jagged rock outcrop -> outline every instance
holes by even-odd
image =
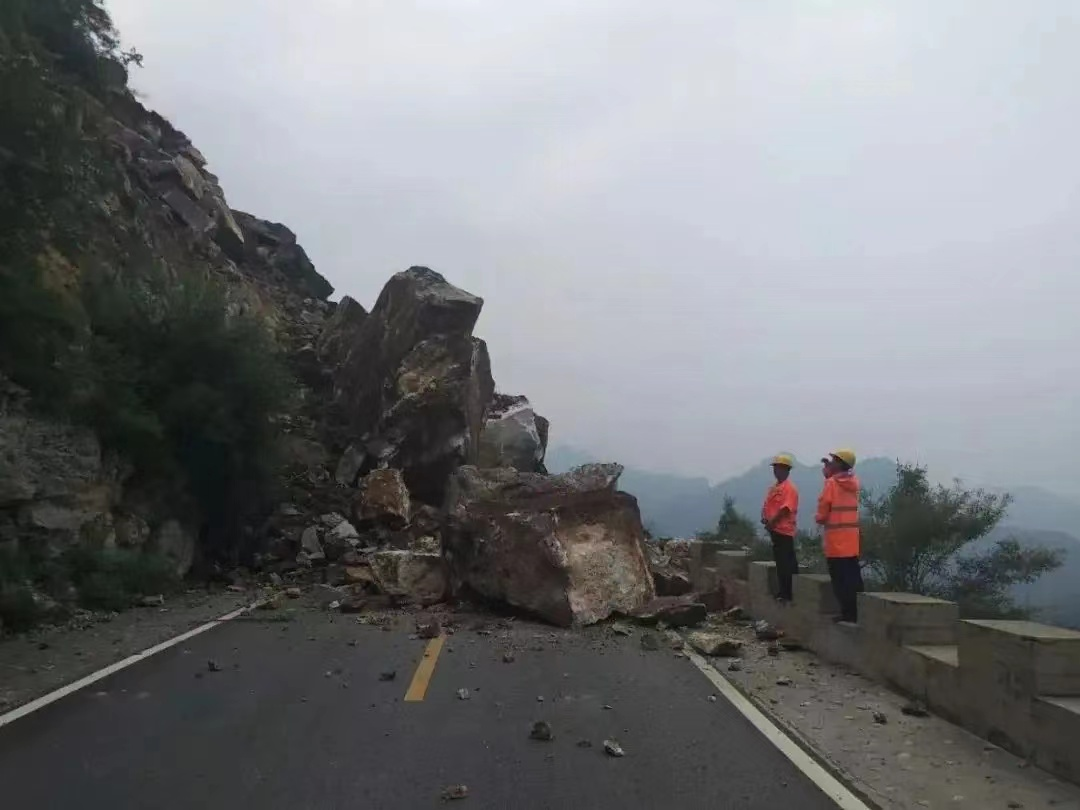
[[[635,498],[615,489],[622,469],[619,465],[587,465],[565,474],[551,476],[518,472],[510,468],[481,469],[467,465],[454,473],[447,501],[447,521],[443,542],[454,585],[528,611],[561,626],[595,623],[617,612],[627,614],[655,597],[645,557],[644,532]]]
[[[477,465],[481,467],[512,467],[523,472],[545,473],[544,460],[547,446],[549,421],[536,413],[526,397],[495,394],[481,434]]]
[[[458,467],[476,460],[484,417],[495,390],[486,344],[471,335],[483,300],[448,283],[441,275],[427,268],[413,267],[390,278],[370,313],[355,328],[355,335],[340,366],[334,372],[334,401],[346,434],[352,438],[346,453],[349,462],[338,468],[338,480],[350,483],[349,478],[378,467],[400,468],[412,497],[424,503],[439,504],[443,500],[449,475]]]

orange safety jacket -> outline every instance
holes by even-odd
[[[785,506],[790,511],[772,527],[773,531],[781,535],[793,537],[796,533],[798,505],[798,492],[791,480],[787,479],[770,487],[766,494],[761,514],[763,521],[772,521]]]
[[[829,558],[850,557],[858,557],[860,553],[859,504],[859,481],[852,472],[843,472],[826,479],[818,503],[816,522],[824,527],[824,555]]]

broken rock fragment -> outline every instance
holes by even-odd
[[[445,563],[441,554],[395,549],[377,552],[371,556],[371,568],[376,586],[384,593],[409,599],[425,607],[441,602],[445,599],[448,586]]]
[[[656,597],[632,611],[630,615],[638,622],[648,625],[657,625],[662,623],[667,627],[688,627],[695,626],[703,622],[707,615],[707,607],[690,596],[670,596],[668,597]]]
[[[550,725],[545,721],[537,721],[532,724],[529,736],[531,740],[543,741],[547,742],[553,740],[553,734]]]
[[[741,640],[731,638],[722,634],[702,631],[698,631],[688,635],[686,640],[694,650],[708,656],[718,656],[737,657],[741,652],[743,644]]]
[[[409,493],[400,469],[378,469],[371,472],[361,480],[358,494],[353,504],[353,515],[359,526],[381,525],[391,529],[402,529],[408,526],[411,506]]]
[[[451,785],[444,788],[441,794],[442,801],[462,800],[468,797],[469,791],[467,785]]]
[[[616,739],[605,739],[603,744],[604,746],[605,753],[612,757],[619,758],[625,756],[625,752]]]

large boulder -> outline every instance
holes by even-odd
[[[524,472],[546,472],[544,465],[548,436],[549,421],[535,413],[527,397],[496,394],[491,405],[481,434],[477,465],[481,467],[511,467]]]
[[[371,557],[371,567],[376,585],[383,593],[411,600],[421,605],[426,606],[442,602],[446,596],[448,583],[445,562],[439,553],[395,549],[376,552]]]
[[[560,626],[593,624],[616,612],[626,615],[655,597],[643,547],[644,533],[636,500],[615,488],[623,467],[612,464],[582,466],[568,473],[552,476],[519,472],[511,468],[462,467],[453,475],[447,501],[448,520],[443,535],[443,548],[451,569],[453,585],[528,611]]]
[[[366,527],[374,524],[393,529],[403,529],[408,525],[410,513],[410,496],[400,470],[394,469],[379,469],[371,472],[361,480],[358,494],[353,505],[353,515],[359,526]]]
[[[365,308],[351,297],[345,296],[337,305],[323,328],[316,345],[319,358],[330,365],[336,365],[342,361],[358,335],[360,329],[368,314]]]
[[[369,315],[349,327],[349,346],[339,345],[335,351],[341,359],[334,371],[334,404],[351,448],[338,471],[338,480],[350,483],[369,469],[388,467],[400,469],[414,499],[437,506],[443,501],[449,476],[459,465],[476,462],[484,417],[495,391],[486,344],[471,335],[483,300],[457,288],[429,268],[413,267],[390,278]]]

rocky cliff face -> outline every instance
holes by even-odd
[[[569,478],[543,475],[549,423],[521,396],[497,395],[486,344],[472,333],[484,301],[422,266],[392,276],[370,311],[349,297],[331,303],[332,289],[287,227],[231,208],[207,160],[183,133],[124,93],[96,104],[98,127],[91,135],[104,139],[118,181],[97,205],[91,239],[74,254],[51,250],[51,277],[60,288],[74,288],[87,261],[106,264],[121,273],[150,262],[174,280],[195,272],[225,282],[231,314],[257,314],[271,329],[296,380],[289,408],[276,417],[280,460],[276,504],[264,517],[233,527],[243,535],[238,562],[269,575],[297,577],[314,570],[340,593],[342,606],[375,594],[429,604],[462,592],[503,600],[562,624],[591,622],[617,611],[627,612],[654,595],[641,548],[643,534],[635,502],[615,489],[619,470],[610,467]],[[45,547],[50,554],[75,546],[145,548],[167,555],[182,575],[198,562],[205,529],[190,504],[175,501],[134,475],[123,457],[106,453],[95,433],[28,408],[26,392],[5,381],[0,397],[0,547]]]

